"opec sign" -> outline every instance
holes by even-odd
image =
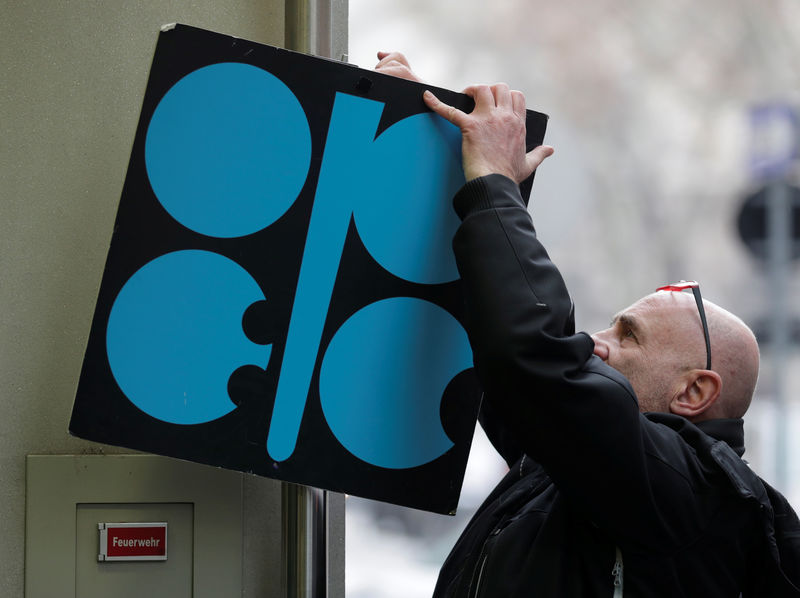
[[[480,401],[462,311],[461,288],[450,244],[458,223],[450,200],[462,183],[459,130],[426,109],[420,98],[425,86],[338,63],[180,25],[161,32],[157,45],[91,329],[70,426],[71,433],[87,439],[442,513],[455,511]],[[547,117],[529,112],[529,146],[542,142]],[[471,110],[469,97],[437,89],[443,100]]]

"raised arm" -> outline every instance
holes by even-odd
[[[427,94],[425,100],[432,110],[462,128],[464,169],[468,181],[453,201],[462,223],[452,243],[465,291],[469,334],[475,358],[475,366],[495,414],[502,420],[519,448],[542,464],[572,506],[624,544],[645,549],[678,545],[693,534],[698,522],[683,517],[697,510],[683,508],[694,500],[691,472],[677,469],[659,457],[664,451],[681,450],[676,435],[665,434],[640,414],[637,400],[627,379],[593,355],[594,343],[588,334],[574,332],[573,307],[563,280],[538,238],[517,186],[553,151],[544,145],[526,154],[524,143],[524,97],[502,85],[473,87],[466,91],[477,101],[475,110],[467,115]]]

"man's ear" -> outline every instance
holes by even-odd
[[[709,419],[722,391],[722,381],[719,374],[711,370],[692,370],[684,380],[685,385],[672,399],[669,406],[670,412],[684,417],[692,421],[696,420]]]

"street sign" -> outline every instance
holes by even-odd
[[[441,513],[455,512],[480,402],[464,320],[461,286],[450,243],[459,223],[451,199],[463,182],[460,130],[428,110],[420,98],[427,86],[347,65],[177,24],[161,33],[156,49],[93,320],[69,430],[83,438]],[[542,144],[547,116],[528,111],[528,147]],[[473,105],[468,96],[437,88],[441,99],[469,112]]]
[[[755,257],[765,261],[768,257],[768,210],[770,191],[770,186],[768,185],[759,189],[745,198],[737,218],[737,227],[742,240]],[[781,186],[779,192],[785,193],[788,201],[791,216],[789,221],[791,246],[789,257],[792,261],[800,258],[800,188],[780,182],[770,184]]]
[[[750,109],[750,118],[752,137],[749,147],[750,169],[756,180],[765,180],[784,176],[798,157],[800,144],[800,120],[796,106],[780,102],[758,104]]]

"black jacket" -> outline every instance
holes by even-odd
[[[683,596],[757,596],[768,581],[791,595],[798,595],[775,561],[786,553],[782,566],[796,581],[800,576],[800,524],[784,499],[781,503],[781,532],[776,536],[770,501],[781,496],[765,488],[739,457],[743,451],[742,420],[717,420],[698,426],[671,414],[640,414],[635,394],[626,378],[593,355],[593,340],[585,333],[575,333],[572,304],[562,279],[538,239],[516,185],[505,177],[493,175],[469,182],[454,199],[462,223],[454,239],[454,250],[465,290],[469,332],[476,368],[487,395],[481,419],[493,443],[511,466],[509,473],[482,505],[442,567],[435,597],[590,596]]]

